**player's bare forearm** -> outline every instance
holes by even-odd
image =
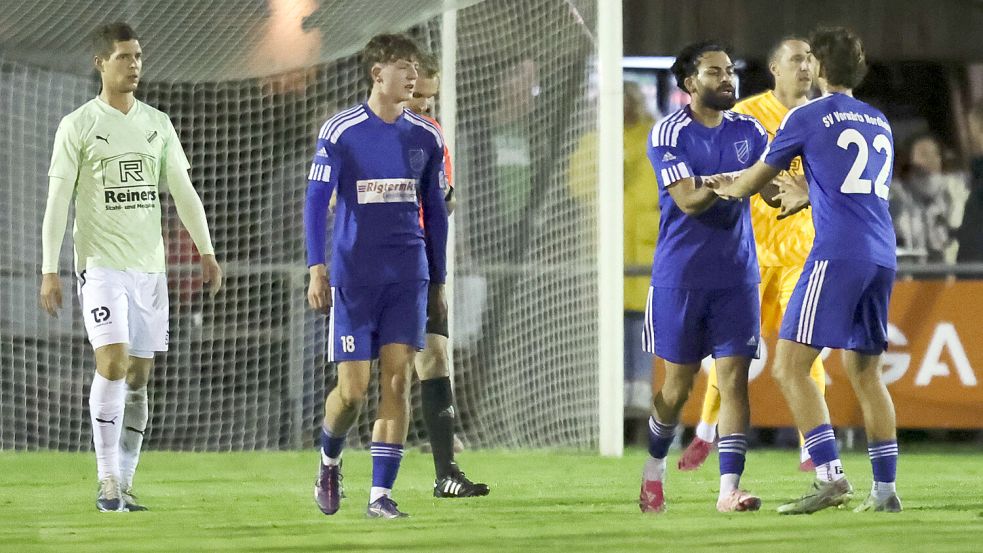
[[[209,287],[210,296],[213,297],[219,292],[223,284],[224,273],[216,259],[215,254],[206,254],[201,256],[201,262],[203,282],[208,283]]]
[[[62,304],[62,297],[60,279],[57,273],[46,273],[42,275],[42,280],[39,297],[42,309],[50,315],[57,318],[57,312],[60,308]]]
[[[723,197],[734,198],[747,198],[759,192],[779,174],[780,170],[770,166],[759,160],[750,168],[742,172],[734,178],[707,178],[705,184],[717,194]]]
[[[673,182],[667,189],[674,202],[686,215],[695,216],[704,212],[719,199],[717,194],[712,190],[704,186],[694,178],[690,177]]]
[[[316,264],[309,267],[310,284],[308,290],[308,299],[310,307],[314,310],[322,313],[327,314],[331,306],[331,288],[325,264]]]

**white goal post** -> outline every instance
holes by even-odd
[[[0,183],[0,282],[0,449],[86,450],[91,440],[86,399],[94,368],[72,287],[72,236],[67,236],[60,260],[66,305],[59,319],[49,319],[37,306],[41,224],[46,197],[46,175],[55,128],[61,118],[98,93],[86,37],[100,23],[124,19],[140,33],[145,65],[138,98],[170,114],[192,166],[191,176],[205,206],[217,252],[229,275],[224,293],[210,301],[202,291],[193,249],[165,195],[164,220],[171,302],[170,351],[159,357],[150,384],[149,448],[220,451],[311,447],[317,435],[325,391],[334,385],[334,370],[326,364],[326,321],[307,309],[302,214],[307,171],[317,128],[329,115],[364,99],[366,91],[356,52],[379,32],[406,32],[440,56],[443,71],[437,114],[453,152],[459,204],[452,223],[450,285],[452,362],[461,438],[470,447],[559,447],[622,454],[622,352],[621,0],[277,0],[138,3],[126,0],[13,0],[0,15]],[[376,402],[373,394],[349,441],[356,446],[366,443]],[[411,424],[410,443],[426,441],[420,416]]]

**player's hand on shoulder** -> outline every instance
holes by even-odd
[[[62,302],[62,296],[60,279],[57,273],[47,273],[42,275],[42,279],[40,291],[40,300],[41,306],[50,316],[57,317],[57,311],[61,308]]]
[[[326,314],[328,313],[331,306],[331,287],[324,264],[310,266],[310,281],[307,295],[310,307],[314,310]]]
[[[773,182],[778,186],[778,193],[773,197],[780,202],[780,212],[778,219],[780,220],[795,214],[804,209],[810,205],[808,185],[804,175],[791,176],[783,172],[774,178]]]
[[[223,283],[223,272],[219,264],[216,259],[215,255],[201,255],[202,278],[204,282],[209,284],[209,292],[211,297],[215,296],[221,288]]]
[[[445,288],[443,283],[430,283],[428,293],[428,318],[436,320],[441,320],[446,319],[448,312],[445,294]]]

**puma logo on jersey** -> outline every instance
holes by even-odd
[[[95,137],[97,140],[101,140],[105,142],[108,146],[108,135],[105,137],[97,135],[95,135]]]
[[[676,158],[671,152],[667,152],[662,159],[663,162],[668,162],[676,159]]]

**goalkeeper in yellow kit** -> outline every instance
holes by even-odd
[[[769,205],[762,196],[769,197],[778,191],[766,188],[761,195],[754,196],[751,203],[752,219],[761,276],[761,312],[762,336],[777,335],[784,312],[813,243],[814,233],[810,212],[801,211],[781,221],[777,220],[778,211]],[[766,129],[771,141],[789,110],[806,103],[813,83],[812,59],[809,43],[795,36],[781,40],[769,54],[769,70],[774,75],[775,89],[746,99],[736,104],[734,111],[754,116]],[[678,466],[679,470],[695,470],[701,466],[709,454],[715,438],[720,401],[715,370],[711,370],[696,435],[681,457]],[[809,373],[823,394],[825,390],[825,373],[821,359],[817,357]],[[795,158],[788,172],[791,177],[804,178],[801,158]],[[802,448],[800,470],[811,471],[813,467],[806,450]]]

